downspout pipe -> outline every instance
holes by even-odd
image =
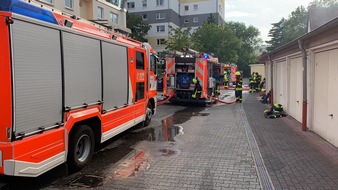
[[[303,45],[303,40],[302,42],[299,38],[298,43],[300,51],[301,49],[302,54],[302,58],[303,76],[303,97],[302,114],[302,131],[306,131],[307,127],[307,53]]]
[[[270,79],[271,83],[270,96],[269,100],[271,105],[273,105],[273,97],[274,99],[273,92],[273,61],[271,55],[272,54],[268,54],[268,57],[271,65],[270,68],[271,76],[270,74],[271,78],[271,81]]]

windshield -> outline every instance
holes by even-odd
[[[158,61],[157,62],[158,58],[153,54],[151,54],[150,57],[150,71],[154,72],[156,75],[156,64]]]

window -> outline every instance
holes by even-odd
[[[39,0],[41,1],[49,4],[53,4],[53,0]]]
[[[113,23],[118,24],[118,15],[114,13],[110,12],[110,19]]]
[[[73,7],[73,0],[65,0],[65,7],[70,8],[72,9]]]
[[[144,70],[144,53],[140,52],[136,52],[136,69],[139,69]]]
[[[135,7],[135,2],[128,2],[127,4],[127,8],[130,9],[136,8]]]
[[[189,19],[185,18],[184,21],[184,23],[189,23]]]
[[[193,4],[193,9],[196,10],[198,10],[198,5],[196,3],[194,6]]]
[[[142,20],[148,20],[147,14],[143,14],[142,16]]]
[[[136,94],[136,101],[144,98],[144,92],[145,88],[143,87],[145,87],[144,82],[137,82],[136,85],[136,91],[137,89]]]
[[[114,5],[119,7],[119,3],[120,5],[119,0],[106,0],[106,2],[108,2]]]
[[[97,13],[97,18],[99,19],[103,19],[103,8],[99,7],[98,6]]]
[[[184,10],[187,11],[189,10],[189,6],[184,6]]]
[[[154,55],[150,55],[150,71],[154,72],[156,75],[156,65],[157,59]]]
[[[156,5],[159,6],[164,5],[164,0],[156,0]]]
[[[147,0],[142,0],[142,7],[147,7]]]
[[[163,25],[159,25],[161,26],[157,26],[157,32],[165,32],[165,26]]]
[[[165,19],[165,13],[158,13],[157,12],[156,17],[157,20],[161,19]]]
[[[199,21],[198,17],[194,17],[193,20],[194,23],[198,23],[198,19]]]
[[[165,39],[157,39],[157,45],[165,45]]]

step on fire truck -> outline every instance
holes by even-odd
[[[183,49],[183,51],[174,51],[170,52],[165,59],[166,67],[164,76],[163,81],[163,95],[170,99],[170,102],[176,103],[180,102],[184,102],[195,103],[203,105],[214,102],[214,100],[210,97],[216,95],[216,91],[219,86],[219,81],[223,80],[223,76],[221,72],[221,66],[218,62],[218,58],[212,56],[205,53],[199,52],[189,49]],[[196,85],[200,85],[200,89],[196,89]]]
[[[1,106],[0,113],[0,174],[15,176],[33,177],[38,176],[59,165],[66,162],[71,170],[78,171],[88,164],[91,159],[95,145],[104,142],[118,134],[140,123],[147,125],[156,111],[156,84],[155,67],[157,60],[155,53],[148,44],[142,43],[114,33],[90,22],[80,18],[74,19],[59,12],[45,7],[32,0],[0,0],[0,7],[0,102]]]

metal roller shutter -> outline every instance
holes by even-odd
[[[103,91],[104,102],[103,107],[104,110],[109,110],[114,109],[115,106],[118,107],[128,104],[128,74],[127,47],[120,46],[115,44],[111,44],[106,42],[102,42],[103,71],[103,82],[104,86]]]
[[[33,131],[41,127],[48,127],[62,121],[62,86],[60,38],[60,32],[57,30],[16,20],[12,27],[13,61],[13,76],[14,120],[16,133]]]
[[[65,32],[63,32],[64,61],[65,79],[65,107],[73,107],[80,106],[84,104],[89,104],[97,102],[101,99],[101,91],[102,87],[101,80],[101,64],[100,45],[100,41],[98,40],[82,36]]]

